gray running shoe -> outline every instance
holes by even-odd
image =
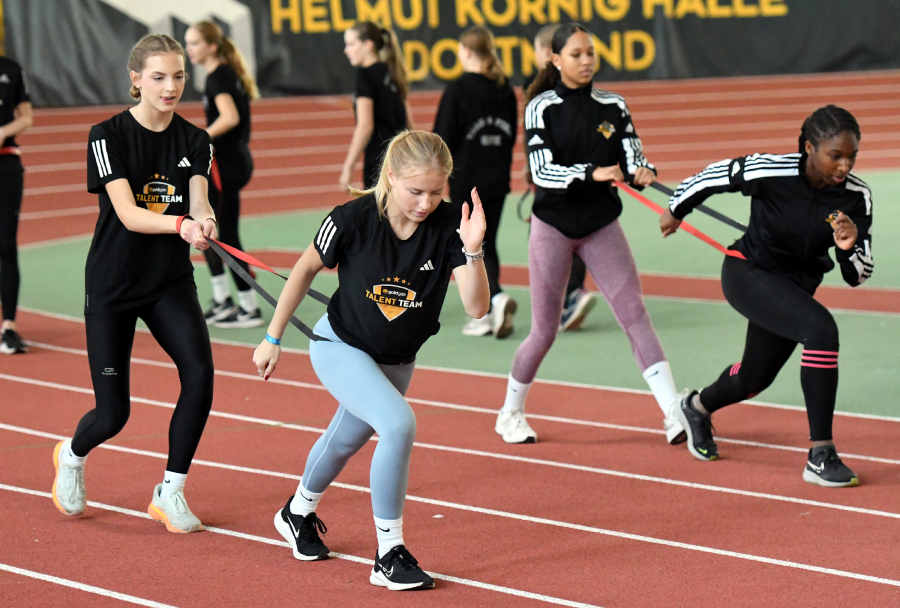
[[[189,510],[182,488],[173,494],[165,496],[161,495],[162,483],[155,486],[152,500],[148,508],[148,513],[154,520],[164,523],[168,531],[175,533],[187,533],[205,530],[204,526],[196,516]]]

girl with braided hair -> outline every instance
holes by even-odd
[[[833,247],[844,281],[855,288],[873,274],[871,247],[872,195],[868,185],[850,172],[856,161],[861,133],[856,119],[847,111],[830,104],[815,111],[804,121],[799,140],[799,153],[781,155],[759,154],[716,162],[678,186],[660,223],[664,238],[675,232],[683,219],[691,210],[715,193],[740,192],[752,198],[748,232],[730,248],[739,251],[745,259],[727,256],[722,267],[722,288],[727,301],[749,321],[742,361],[728,366],[713,384],[684,398],[676,412],[688,434],[689,453],[702,460],[717,460],[718,450],[712,434],[711,413],[751,397],[767,389],[799,343],[803,345],[800,376],[809,421],[811,446],[803,476],[805,482],[827,487],[858,486],[858,476],[840,460],[831,437],[838,378],[838,327],[830,312],[812,297],[826,273],[836,266],[829,253]]]

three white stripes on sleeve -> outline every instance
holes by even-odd
[[[105,139],[94,141],[90,143],[95,157],[101,179],[111,174],[112,173],[107,152],[106,141]]]
[[[323,223],[317,235],[316,242],[322,253],[325,254],[337,229],[330,216],[328,216]]]

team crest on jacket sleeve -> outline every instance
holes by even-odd
[[[616,129],[614,125],[608,121],[604,121],[598,126],[597,131],[601,133],[607,140],[615,133]]]
[[[398,277],[388,277],[380,284],[374,285],[371,291],[366,290],[366,297],[374,302],[388,321],[392,321],[410,309],[422,308],[422,301],[416,301],[416,292],[409,287],[410,283]]]

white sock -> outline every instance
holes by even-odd
[[[670,366],[667,361],[661,361],[650,366],[643,372],[643,376],[652,392],[665,416],[669,414],[672,403],[678,398],[678,394],[675,385]]]
[[[290,504],[289,510],[293,514],[305,517],[311,513],[316,511],[319,502],[324,493],[314,493],[304,488],[302,482],[298,486],[296,493]]]
[[[380,558],[393,548],[399,545],[404,544],[402,532],[402,517],[395,520],[387,520],[374,517],[378,542],[378,553]]]
[[[184,488],[187,474],[180,474],[171,472],[166,469],[161,491],[161,496],[173,495]]]
[[[258,309],[258,305],[256,295],[254,291],[252,289],[244,291],[238,291],[239,306],[246,312],[251,313]]]
[[[525,401],[528,393],[533,383],[521,383],[514,379],[510,373],[506,396],[504,404],[501,410],[502,413],[511,413],[515,411],[524,411]]]
[[[68,440],[62,447],[60,451],[60,458],[66,464],[70,466],[84,466],[87,456],[81,457],[74,454],[71,449],[71,440]]]
[[[228,284],[228,277],[224,272],[223,274],[211,277],[213,292],[213,296],[216,303],[222,303],[230,296],[230,292]]]

